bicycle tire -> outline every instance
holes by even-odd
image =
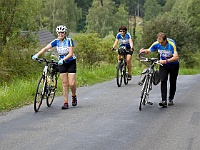
[[[50,77],[50,82],[47,84],[49,84],[49,88],[47,88],[47,92],[46,103],[49,108],[52,104],[54,100],[55,95],[57,88],[57,75],[54,75]]]
[[[128,73],[126,71],[126,66],[124,64],[123,69],[124,84],[127,85],[128,83]]]
[[[117,84],[118,85],[116,86],[121,87],[122,83],[123,74],[122,69],[122,64],[123,63],[119,62],[117,68],[117,76],[116,74],[117,78],[116,76]]]
[[[41,76],[38,82],[38,84],[36,90],[34,102],[34,111],[37,112],[38,112],[42,103],[42,101],[44,97],[45,93],[44,89],[45,89],[44,85],[45,87],[44,78],[45,77]]]
[[[146,74],[145,78],[145,82],[144,80],[143,86],[141,92],[141,98],[139,108],[139,110],[142,110],[142,105],[145,105],[147,101],[146,99],[147,97],[147,93],[146,93],[148,86],[149,78]]]

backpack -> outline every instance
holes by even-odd
[[[153,84],[155,85],[159,84],[160,80],[160,75],[158,70],[155,70],[152,80],[153,80]]]

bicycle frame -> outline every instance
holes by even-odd
[[[43,97],[46,91],[45,88],[46,90],[47,82],[47,75],[48,67],[49,67],[47,63],[47,61],[43,70],[42,76],[43,76],[44,81],[43,85],[44,84],[42,92]]]

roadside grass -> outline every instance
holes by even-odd
[[[39,75],[32,77],[28,79],[16,79],[14,80],[10,83],[4,83],[0,88],[0,112],[5,112],[14,109],[22,107],[22,106],[32,104],[34,100],[35,92],[38,80],[40,76],[40,73]],[[100,66],[96,66],[92,68],[88,69],[88,68],[84,66],[80,65],[76,65],[78,66],[77,73],[77,87],[93,85],[93,84],[102,82],[110,80],[114,78],[115,76],[115,65],[101,64]],[[56,96],[58,96],[62,95],[62,88],[60,78],[58,80],[58,87],[57,91]]]
[[[39,75],[26,79],[16,79],[12,82],[8,84],[9,83],[4,83],[0,88],[0,112],[4,112],[9,111],[13,109],[19,108],[25,105],[33,104],[35,92],[37,84],[37,80],[39,79],[40,73]],[[88,69],[88,66],[86,67],[81,64],[77,64],[77,87],[88,86],[92,85],[96,83],[100,83],[106,81],[108,81],[115,78],[116,74],[116,64],[109,64],[103,63],[97,66],[94,66]],[[133,60],[132,75],[140,75],[141,71],[146,67],[145,65],[136,60]],[[191,75],[198,74],[200,73],[200,69],[199,68],[191,69],[180,68],[179,75]],[[59,77],[58,84],[58,89],[56,95],[57,96],[63,95],[62,94],[62,88],[60,79]]]

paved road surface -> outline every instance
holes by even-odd
[[[151,106],[145,106],[141,112],[138,108],[140,99],[140,91],[141,87],[136,84],[139,80],[139,76],[134,76],[133,79],[127,86],[117,87],[115,79],[100,84],[96,84],[92,86],[78,88],[77,92],[78,96],[78,106],[74,108],[70,105],[70,109],[64,110],[60,109],[63,103],[62,97],[57,97],[53,103],[52,107],[48,108],[43,104],[38,113],[34,113],[33,105],[26,106],[22,108],[0,115],[0,150],[199,150],[200,148],[200,75],[188,76],[184,75],[178,77],[177,93],[174,101],[175,105],[167,108],[161,108],[157,105],[160,100],[160,85],[154,86],[149,99],[155,104]]]

